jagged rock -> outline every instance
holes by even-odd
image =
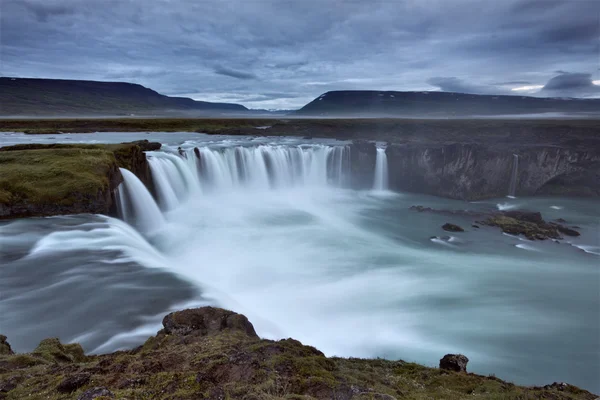
[[[102,397],[115,398],[115,396],[111,391],[104,387],[95,387],[95,388],[87,390],[78,397],[77,396],[77,400],[93,400],[99,397]]]
[[[461,354],[446,354],[440,361],[439,368],[441,369],[454,371],[459,372],[467,372],[466,368],[469,360],[467,357]]]
[[[57,391],[64,393],[71,393],[75,391],[85,385],[90,381],[91,375],[88,373],[81,373],[65,377],[59,384],[57,387]]]
[[[201,158],[199,149],[196,147],[195,146],[193,150],[196,157],[196,158],[200,159]]]
[[[449,223],[447,223],[442,226],[442,227],[445,231],[454,232],[464,232],[464,229],[457,225]]]
[[[556,224],[556,226],[559,232],[565,235],[575,237],[580,236],[580,233],[577,231],[568,227],[558,224]]]
[[[498,227],[502,229],[502,231],[509,234],[518,235],[522,234],[531,240],[544,240],[550,238],[556,239],[560,238],[557,226],[543,222],[543,219],[537,223],[531,221],[538,218],[531,213],[526,215],[524,220],[517,219],[503,214],[496,215],[489,218],[484,222],[485,225]],[[521,216],[521,214],[511,214],[509,215]]]
[[[48,339],[44,339],[32,353],[32,355],[42,358],[48,361],[62,363],[81,362],[86,359],[82,347],[78,343],[63,345],[58,338],[50,338]]]
[[[7,340],[7,337],[4,335],[0,335],[0,355],[9,355],[14,354],[10,345]]]
[[[203,307],[195,309],[189,309],[177,312],[171,313],[164,317],[163,324],[165,333],[183,336],[192,334],[198,336],[202,336],[213,335],[225,330],[241,331],[251,337],[258,337],[253,326],[245,316],[223,309],[211,307]]]

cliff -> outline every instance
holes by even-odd
[[[132,171],[147,185],[151,184],[150,172],[143,150],[149,147],[155,149],[160,148],[160,144],[154,145],[146,141],[126,144],[94,145],[76,144],[78,145],[52,144],[47,145],[33,144],[18,145],[0,148],[0,219],[68,214],[89,213],[114,214],[114,191],[123,180],[119,168],[126,168]]]
[[[26,399],[76,399],[80,400],[103,399],[263,399],[368,399],[391,400],[398,398],[423,399],[571,399],[592,400],[598,398],[594,394],[565,383],[556,383],[542,387],[521,387],[492,376],[482,376],[465,371],[468,360],[464,355],[447,355],[440,359],[440,368],[431,368],[399,360],[327,358],[318,350],[292,339],[275,341],[260,339],[245,316],[219,308],[206,307],[171,313],[163,319],[163,329],[136,349],[101,355],[86,355],[78,344],[63,345],[58,339],[46,339],[30,354],[13,354],[6,338],[0,335],[0,399],[9,400]]]

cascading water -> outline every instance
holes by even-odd
[[[385,148],[377,147],[376,161],[374,178],[374,182],[373,189],[377,191],[383,191],[388,190],[388,162]]]
[[[348,146],[304,145],[293,146],[271,145],[261,145],[252,147],[241,146],[222,148],[204,147],[186,150],[184,158],[165,152],[149,152],[150,167],[160,203],[163,209],[171,210],[193,192],[207,191],[212,192],[227,191],[238,188],[265,190],[298,186],[309,186],[322,187],[327,186],[342,187],[347,184],[350,166],[350,150]]]
[[[147,233],[155,231],[165,224],[164,218],[159,208],[150,193],[145,186],[133,173],[126,169],[120,168],[121,173],[123,177],[123,183],[118,189],[118,197],[120,200],[118,204],[119,209],[119,213],[128,223],[137,227],[143,232]]]
[[[511,177],[509,188],[509,197],[515,197],[517,185],[518,172],[519,158],[517,154],[513,154],[513,163]]]

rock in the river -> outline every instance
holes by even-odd
[[[10,355],[15,353],[12,350],[10,345],[7,340],[7,337],[3,335],[0,335],[0,355]]]
[[[464,229],[457,225],[449,223],[447,223],[442,226],[442,227],[445,231],[454,232],[464,232]]]
[[[503,211],[502,214],[507,217],[515,219],[521,221],[534,223],[536,224],[543,223],[544,221],[540,212],[521,211],[517,210],[513,210],[511,211]]]
[[[440,361],[439,368],[442,369],[454,371],[459,372],[467,372],[466,368],[469,360],[467,357],[461,354],[446,354]]]
[[[580,236],[580,233],[577,231],[568,227],[558,224],[556,224],[556,226],[559,232],[565,235],[575,237]]]
[[[223,309],[211,307],[202,307],[204,308],[190,309],[171,313],[164,317],[163,324],[165,333],[181,336],[191,335],[198,336],[207,336],[217,334],[224,330],[237,331],[242,332],[251,337],[258,337],[253,326],[244,315],[239,314]]]
[[[93,400],[100,397],[115,398],[114,394],[109,390],[104,387],[95,387],[95,388],[87,390],[78,397],[77,400]]]

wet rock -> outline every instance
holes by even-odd
[[[185,158],[187,158],[187,154],[186,153],[182,148],[183,147],[178,147],[178,151],[179,155]]]
[[[196,158],[200,159],[201,158],[199,149],[196,147],[195,146],[193,150],[196,157]]]
[[[464,229],[457,225],[449,223],[447,223],[442,226],[442,227],[445,231],[454,232],[464,232]]]
[[[556,224],[556,226],[559,232],[565,235],[575,237],[580,236],[580,233],[577,231],[568,227],[562,225]]]
[[[62,380],[57,387],[57,391],[64,393],[70,393],[75,391],[88,383],[90,380],[91,375],[87,373],[82,373],[73,375],[67,377]]]
[[[521,211],[515,210],[509,211],[503,211],[502,214],[507,217],[515,219],[521,221],[534,223],[536,224],[543,223],[544,221],[540,212]]]
[[[461,354],[446,354],[440,361],[439,368],[441,369],[459,372],[467,372],[466,368],[469,360],[467,357]]]
[[[93,400],[99,397],[102,397],[115,398],[115,396],[111,391],[104,387],[95,387],[95,388],[87,390],[78,397],[77,396],[77,400]]]
[[[502,231],[508,234],[519,235],[523,235],[532,240],[558,239],[560,236],[557,227],[554,225],[546,223],[542,220],[538,223],[530,222],[531,221],[530,217],[525,217],[530,220],[521,220],[510,217],[505,214],[500,214],[491,217],[484,221],[485,225],[498,227],[502,229]]]
[[[472,227],[478,229],[480,228],[480,226],[475,224],[472,224]]]
[[[7,337],[4,335],[0,335],[0,355],[9,355],[14,354],[10,345],[7,340]]]
[[[177,312],[171,313],[164,317],[163,324],[165,333],[181,336],[191,335],[200,336],[205,336],[217,334],[225,330],[236,331],[240,331],[251,337],[258,337],[252,325],[245,316],[223,309],[211,307],[203,307],[195,309],[189,309]]]
[[[559,218],[555,220],[556,222],[560,223],[564,223],[568,222],[566,220],[562,218]]]

